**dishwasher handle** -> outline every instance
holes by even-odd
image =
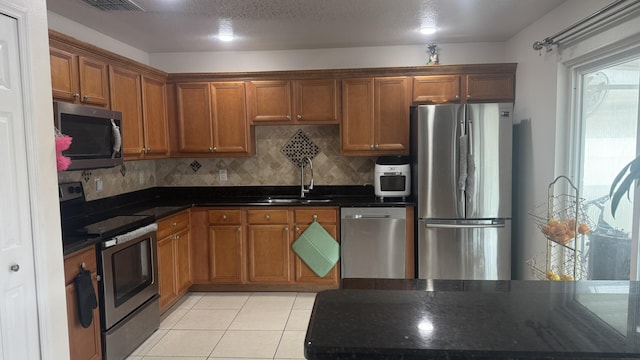
[[[369,215],[355,214],[353,215],[349,215],[343,216],[343,219],[388,219],[392,217],[389,215]]]

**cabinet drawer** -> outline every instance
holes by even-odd
[[[317,208],[315,209],[303,209],[294,211],[295,221],[296,224],[306,224],[311,223],[315,219],[319,222],[324,224],[327,223],[337,223],[337,210],[330,208]]]
[[[95,248],[90,246],[90,248],[84,249],[66,256],[64,259],[64,264],[65,284],[70,284],[80,271],[81,266],[84,262],[85,268],[93,273],[97,273],[97,262]]]
[[[272,210],[247,210],[248,222],[250,224],[288,224],[288,210],[280,209],[274,209]]]
[[[187,228],[189,225],[189,211],[186,211],[170,216],[162,219],[158,221],[157,238],[161,239],[177,231]]]
[[[209,210],[208,213],[209,224],[241,224],[241,210],[233,209],[218,209],[216,210]]]

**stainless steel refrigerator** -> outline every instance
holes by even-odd
[[[411,143],[413,174],[413,193],[416,198],[418,277],[426,279],[488,279],[492,280],[511,279],[512,120],[511,116],[513,105],[509,103],[488,103],[484,104],[460,104],[426,105],[413,107],[411,111]]]

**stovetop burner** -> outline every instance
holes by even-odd
[[[97,235],[104,238],[124,233],[151,223],[154,221],[153,216],[143,215],[118,215],[101,221],[84,226],[80,231],[90,235]]]

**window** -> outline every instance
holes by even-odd
[[[578,68],[575,73],[579,103],[574,127],[577,131],[575,159],[573,159],[575,177],[589,217],[593,223],[592,231],[585,239],[583,246],[585,258],[590,279],[606,280],[629,279],[632,259],[632,233],[634,213],[638,214],[639,204],[633,202],[633,192],[630,197],[631,201],[623,197],[617,210],[615,218],[611,216],[609,190],[614,178],[623,167],[638,155],[639,132],[640,72],[640,50],[631,56],[612,58]]]

